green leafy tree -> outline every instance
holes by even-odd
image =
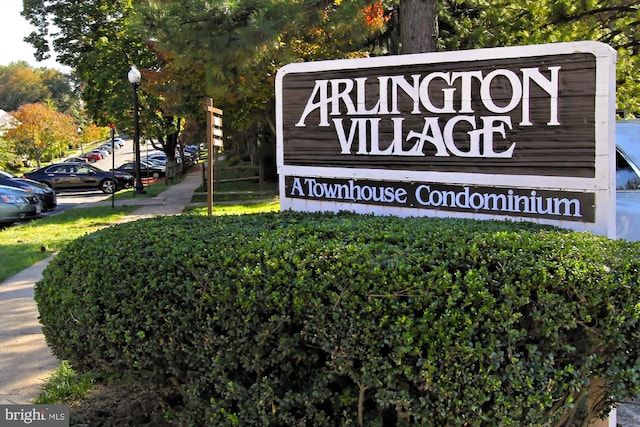
[[[293,62],[417,51],[450,50],[588,39],[604,41],[618,50],[618,105],[633,114],[638,112],[637,37],[638,3],[630,0],[535,0],[527,2],[476,0],[389,0],[315,1],[238,0],[233,2],[204,0],[142,0],[137,2],[98,0],[77,3],[60,0],[24,0],[24,15],[39,29],[28,38],[42,58],[47,55],[47,32],[50,21],[59,28],[52,41],[61,62],[74,68],[82,81],[87,110],[101,126],[112,122],[125,131],[131,125],[130,88],[125,77],[130,64],[136,64],[155,86],[141,85],[142,115],[145,132],[171,156],[185,118],[203,122],[200,98],[211,97],[225,112],[225,126],[237,132],[226,132],[229,141],[239,145],[255,144],[263,134],[272,142],[274,133],[274,76],[282,65]],[[167,78],[161,85],[157,85],[158,78]]]
[[[558,1],[545,0],[532,2],[519,2],[514,5],[506,0],[500,9],[508,12],[502,20],[505,33],[512,40],[511,44],[522,44],[560,42],[580,40],[595,40],[611,45],[618,53],[617,80],[618,87],[617,96],[618,109],[634,115],[640,114],[640,79],[637,72],[640,59],[640,34],[637,29],[640,22],[640,3],[636,0],[564,0]]]
[[[77,83],[72,77],[54,69],[48,68],[40,68],[39,73],[43,84],[50,93],[49,99],[58,111],[77,117],[81,115],[80,106],[80,96],[75,90]]]
[[[154,66],[154,58],[136,34],[131,32],[127,26],[127,20],[133,11],[132,3],[128,1],[97,0],[82,2],[70,2],[59,0],[23,0],[23,15],[37,29],[26,38],[36,49],[36,59],[45,59],[49,57],[51,48],[55,50],[59,62],[72,68],[82,84],[82,94],[87,112],[100,127],[113,123],[123,129],[131,126],[131,86],[126,77],[131,63],[143,68]],[[51,23],[57,27],[55,35],[49,33]]]
[[[0,136],[0,170],[13,170],[17,169],[20,165],[20,159],[15,153],[14,147],[12,143],[4,138],[4,136]]]
[[[632,115],[640,115],[640,79],[637,72],[640,61],[640,34],[637,29],[640,22],[640,3],[636,0],[542,0],[526,1],[498,0],[465,0],[461,1],[443,1],[439,3],[439,46],[441,50],[453,50],[588,40],[600,41],[609,45],[618,52],[617,79],[617,104],[619,110]]]
[[[437,24],[438,50],[447,51],[481,48],[589,40],[600,41],[613,47],[618,52],[617,79],[617,104],[620,112],[631,115],[640,115],[640,81],[638,76],[640,35],[637,30],[640,19],[640,3],[636,0],[536,0],[530,1],[494,0],[443,0],[437,2],[438,14]],[[406,40],[402,36],[402,17],[398,18],[407,7],[409,0],[390,0],[380,2],[386,18],[385,26],[370,38],[374,51],[393,54],[400,53]],[[428,1],[412,0],[420,8],[430,8]],[[416,18],[419,14],[416,8],[409,16]],[[423,26],[424,34],[428,30]]]
[[[70,2],[62,0],[25,0],[23,14],[38,29],[27,38],[37,50],[36,56],[41,59],[48,57],[50,47],[47,41],[50,35],[59,62],[72,68],[82,83],[82,92],[87,112],[100,127],[115,123],[117,128],[127,132],[131,131],[133,123],[132,87],[126,78],[131,65],[136,65],[144,75],[138,90],[140,105],[140,116],[145,139],[151,139],[156,147],[165,151],[170,160],[174,160],[184,115],[195,108],[178,101],[171,94],[189,86],[184,84],[186,74],[176,75],[177,67],[171,67],[151,41],[132,24],[136,17],[136,10],[132,1],[93,0],[82,2]],[[56,34],[48,35],[50,22],[56,27]]]
[[[149,137],[153,146],[167,153],[168,161],[175,162],[176,147],[181,151],[184,143],[180,137],[186,120],[190,118],[203,117],[202,100],[204,89],[204,81],[201,68],[198,64],[175,61],[174,53],[159,50],[155,43],[149,42],[148,47],[155,56],[156,60],[156,67],[141,70],[144,83],[144,88],[141,99],[143,108],[141,114],[145,135]]]

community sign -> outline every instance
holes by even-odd
[[[489,219],[527,220],[615,236],[615,51],[602,42],[578,42],[288,64],[279,71],[276,81],[277,159],[282,210],[315,211],[348,211],[399,216],[444,216]]]

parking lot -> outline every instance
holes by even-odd
[[[88,204],[110,199],[111,195],[103,193],[100,189],[94,189],[92,190],[62,190],[58,192],[58,205],[56,209],[50,212],[45,212],[42,216],[52,215],[83,204]],[[117,167],[123,163],[134,159],[133,141],[127,138],[123,147],[116,150],[109,156],[92,164],[102,170],[108,171],[115,167]],[[146,144],[141,144],[141,156],[145,156],[147,151],[155,151],[149,142]]]
[[[86,165],[77,162],[83,159],[75,159],[75,155],[84,157],[92,152],[100,152],[91,148],[85,149],[82,155],[78,153],[68,159],[73,163],[68,163],[61,159],[55,159],[53,163],[23,173],[22,177],[26,178],[25,182],[29,182],[36,181],[56,189],[55,199],[50,189],[46,200],[44,195],[38,196],[48,203],[48,208],[36,213],[35,205],[32,214],[37,218],[51,216],[69,209],[83,205],[87,206],[99,202],[107,201],[113,197],[118,200],[118,191],[123,188],[133,187],[134,182],[132,177],[135,173],[133,141],[129,139],[120,139],[115,150],[103,147],[101,155],[95,154],[96,160]],[[142,180],[144,185],[148,185],[153,182],[164,179],[166,155],[152,146],[150,142],[141,143],[140,150]],[[184,156],[188,166],[198,162],[199,153],[197,147],[190,146],[185,147]],[[144,161],[148,157],[157,160],[161,164],[152,164]],[[2,229],[12,223],[6,221],[2,225]],[[29,214],[23,214],[22,219],[26,218]],[[111,195],[115,187],[115,197]],[[179,157],[178,164],[182,161]]]

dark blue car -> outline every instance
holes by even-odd
[[[46,185],[39,182],[23,178],[17,177],[9,173],[0,170],[0,185],[8,186],[22,189],[37,196],[42,202],[43,210],[48,211],[54,210],[57,206],[57,197],[54,191]]]

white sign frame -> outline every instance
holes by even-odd
[[[458,51],[343,60],[322,61],[288,64],[279,71],[276,78],[276,103],[277,159],[281,210],[309,211],[339,211],[344,210],[367,214],[403,216],[428,216],[531,221],[543,224],[550,224],[582,231],[587,231],[615,238],[615,78],[616,52],[610,47],[602,43],[590,41]],[[283,99],[283,80],[292,73],[311,73],[320,71],[370,69],[391,66],[407,66],[419,64],[453,63],[463,61],[480,61],[496,59],[512,59],[516,65],[520,58],[575,53],[589,53],[594,56],[596,65],[595,124],[595,177],[582,177],[479,174],[478,173],[375,169],[344,167],[326,167],[291,165],[285,163],[284,143],[283,108],[288,99]],[[327,177],[343,179],[441,183],[492,187],[537,188],[555,191],[590,192],[595,195],[595,222],[581,222],[540,218],[510,216],[499,214],[456,212],[442,210],[361,204],[344,201],[318,200],[290,197],[286,194],[285,181],[287,176],[316,178]]]

